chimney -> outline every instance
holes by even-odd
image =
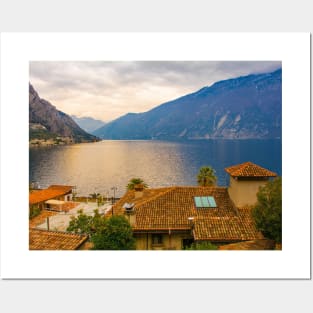
[[[142,184],[137,184],[134,186],[135,194],[135,199],[138,199],[142,197],[143,195],[144,185]]]
[[[127,213],[128,218],[130,226],[132,227],[135,226],[136,222],[136,218],[135,211]]]
[[[136,217],[135,212],[134,203],[126,203],[123,205],[124,211],[125,209],[124,213],[128,218],[128,220],[131,226],[134,226],[136,223]]]

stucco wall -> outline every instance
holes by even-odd
[[[257,196],[256,195],[258,191],[260,186],[264,186],[268,180],[255,180],[257,181],[249,180],[236,180],[232,177],[230,177],[230,184],[228,188],[228,193],[235,205],[239,207],[247,205],[253,205],[255,204],[257,200]]]

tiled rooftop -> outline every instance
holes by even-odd
[[[232,166],[224,169],[229,174],[234,177],[275,177],[278,175],[277,174],[264,168],[257,165],[251,162],[246,162],[241,164]]]
[[[50,185],[47,189],[39,190],[32,191],[29,195],[29,204],[31,205],[52,199],[63,195],[69,192],[73,189],[73,186],[54,185]]]
[[[239,208],[237,216],[229,217],[216,217],[204,218],[196,220],[195,223],[194,232],[193,230],[195,240],[225,241],[239,241],[244,240],[263,239],[263,235],[257,231],[253,220],[251,214],[250,208]]]
[[[41,230],[39,229],[29,229],[29,249],[32,250],[75,250],[79,248],[88,238],[87,236],[83,235],[74,234],[61,232]]]
[[[124,214],[123,204],[128,203],[134,203],[136,222],[132,229],[136,232],[147,231],[175,230],[181,230],[188,231],[192,229],[188,217],[194,217],[194,235],[196,240],[245,240],[259,238],[251,217],[248,210],[237,210],[230,199],[228,193],[227,188],[223,187],[167,187],[169,188],[149,189],[144,190],[143,196],[139,199],[135,199],[135,191],[129,191],[114,205],[113,210],[114,214]],[[213,196],[217,204],[217,208],[195,208],[194,196]]]

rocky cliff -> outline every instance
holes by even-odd
[[[76,143],[77,142],[83,142],[96,141],[98,138],[86,132],[77,125],[70,116],[59,110],[49,102],[43,99],[41,99],[31,84],[29,84],[29,112],[30,134],[30,140],[39,139],[50,139],[59,138],[59,141]]]

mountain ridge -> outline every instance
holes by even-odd
[[[78,126],[70,116],[56,108],[56,107],[46,100],[41,98],[30,82],[29,84],[29,137],[30,141],[34,141],[39,144],[48,141],[50,145],[51,141],[54,143],[67,143],[90,142],[98,140],[99,139],[95,136],[86,132]]]
[[[91,133],[101,127],[105,125],[106,123],[101,120],[95,119],[89,116],[80,117],[74,116],[76,115],[71,115],[71,117],[78,125],[80,127],[84,130],[89,133]]]
[[[146,112],[140,113],[129,113],[110,122],[92,133],[104,139],[216,139],[220,138],[227,139],[248,139],[271,138],[281,138],[281,102],[282,97],[281,92],[282,70],[280,69],[269,73],[253,74],[216,82],[210,86],[205,86],[194,92],[159,105]]]

